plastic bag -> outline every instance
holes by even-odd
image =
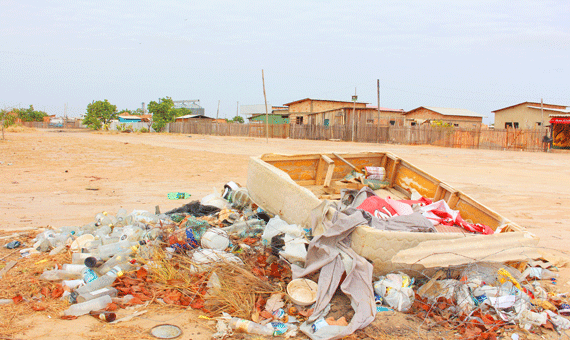
[[[295,224],[289,224],[276,215],[274,218],[270,219],[265,228],[265,230],[262,236],[263,243],[266,245],[270,244],[273,237],[282,233],[290,235],[292,237],[303,237],[303,232],[302,228]]]
[[[409,276],[401,273],[398,274],[392,273],[387,275],[374,283],[374,290],[376,294],[382,297],[385,304],[399,311],[407,311],[411,306],[414,300],[414,293],[411,287],[412,282]]]

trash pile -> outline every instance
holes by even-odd
[[[570,308],[565,295],[553,292],[557,274],[544,262],[513,263],[509,264],[480,263],[428,273],[397,272],[373,279],[370,263],[355,255],[347,243],[348,230],[363,222],[362,214],[348,215],[341,224],[330,225],[324,234],[313,237],[313,229],[304,229],[267,212],[252,202],[246,189],[230,181],[220,194],[215,193],[165,213],[120,209],[114,214],[103,212],[96,215],[94,221],[85,225],[43,230],[29,243],[13,240],[3,245],[21,255],[37,278],[24,294],[15,282],[0,295],[0,304],[31,303],[35,311],[59,307],[65,320],[89,314],[105,322],[119,323],[117,311],[130,306],[155,304],[179,306],[200,310],[205,319],[214,320],[216,325],[215,339],[229,338],[235,331],[266,336],[297,337],[302,333],[312,339],[336,339],[353,333],[374,321],[377,313],[392,310],[413,314],[430,324],[457,331],[464,336],[491,339],[501,332],[518,327],[531,331],[541,327],[558,331],[570,328]],[[329,313],[338,293],[337,287],[350,298],[351,310],[331,317]],[[9,261],[0,271],[0,277],[10,271],[17,261]],[[50,254],[42,260],[34,261],[38,254]],[[551,285],[543,286],[539,280],[547,280]]]

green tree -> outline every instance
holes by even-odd
[[[130,110],[128,109],[125,109],[121,110],[119,113],[118,111],[118,115],[123,115],[123,114],[127,115],[131,115],[134,113]]]
[[[98,101],[90,103],[87,107],[86,117],[83,120],[83,124],[87,125],[90,128],[96,130],[101,129],[102,126],[106,126],[111,120],[116,119],[118,115],[116,107],[117,106],[110,104],[106,98],[104,101]]]
[[[233,119],[228,122],[244,123],[244,121],[243,117],[242,117],[238,115],[236,115]]]
[[[158,103],[152,100],[148,105],[148,111],[152,113],[152,122],[153,120],[152,128],[156,131],[161,131],[167,123],[171,122],[175,120],[175,112],[173,109],[174,105],[173,101],[170,97],[166,97],[160,99]]]
[[[19,118],[24,122],[40,121],[39,122],[43,121],[43,117],[47,116],[46,112],[40,111],[35,111],[33,107],[33,105],[30,105],[28,109],[14,109],[14,112],[18,114],[18,118]]]
[[[188,108],[173,108],[173,114],[174,118],[186,115],[190,115],[193,114],[192,110]]]
[[[3,123],[4,125],[3,126],[7,127],[13,125],[15,121],[16,117],[14,114],[12,114],[13,111],[4,110],[4,109],[0,111],[0,123],[4,122]]]

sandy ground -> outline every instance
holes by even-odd
[[[120,208],[154,211],[157,204],[163,212],[187,202],[167,200],[167,192],[178,191],[190,192],[195,200],[220,189],[230,180],[246,185],[248,157],[265,153],[302,153],[323,152],[390,151],[464,192],[540,237],[540,246],[563,251],[568,251],[570,204],[570,154],[454,149],[437,147],[273,139],[268,140],[252,138],[159,134],[117,134],[80,131],[37,130],[23,133],[6,133],[6,140],[0,140],[0,230],[18,230],[49,226],[82,225],[92,221],[97,212],[108,211],[113,214]],[[71,322],[37,317],[28,320],[34,326],[21,338],[48,339],[65,337],[82,339],[98,322],[85,317]],[[174,318],[174,323],[185,327],[185,339],[207,338],[207,330],[202,330],[182,314],[169,314],[162,317],[155,315],[137,321],[145,329]],[[559,287],[560,291],[570,291],[568,269],[563,269]]]

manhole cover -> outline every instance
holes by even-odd
[[[166,324],[162,324],[164,325],[158,325],[154,327],[150,330],[151,335],[152,335],[157,338],[162,339],[172,339],[177,337],[181,335],[182,333],[181,329],[178,326]]]

